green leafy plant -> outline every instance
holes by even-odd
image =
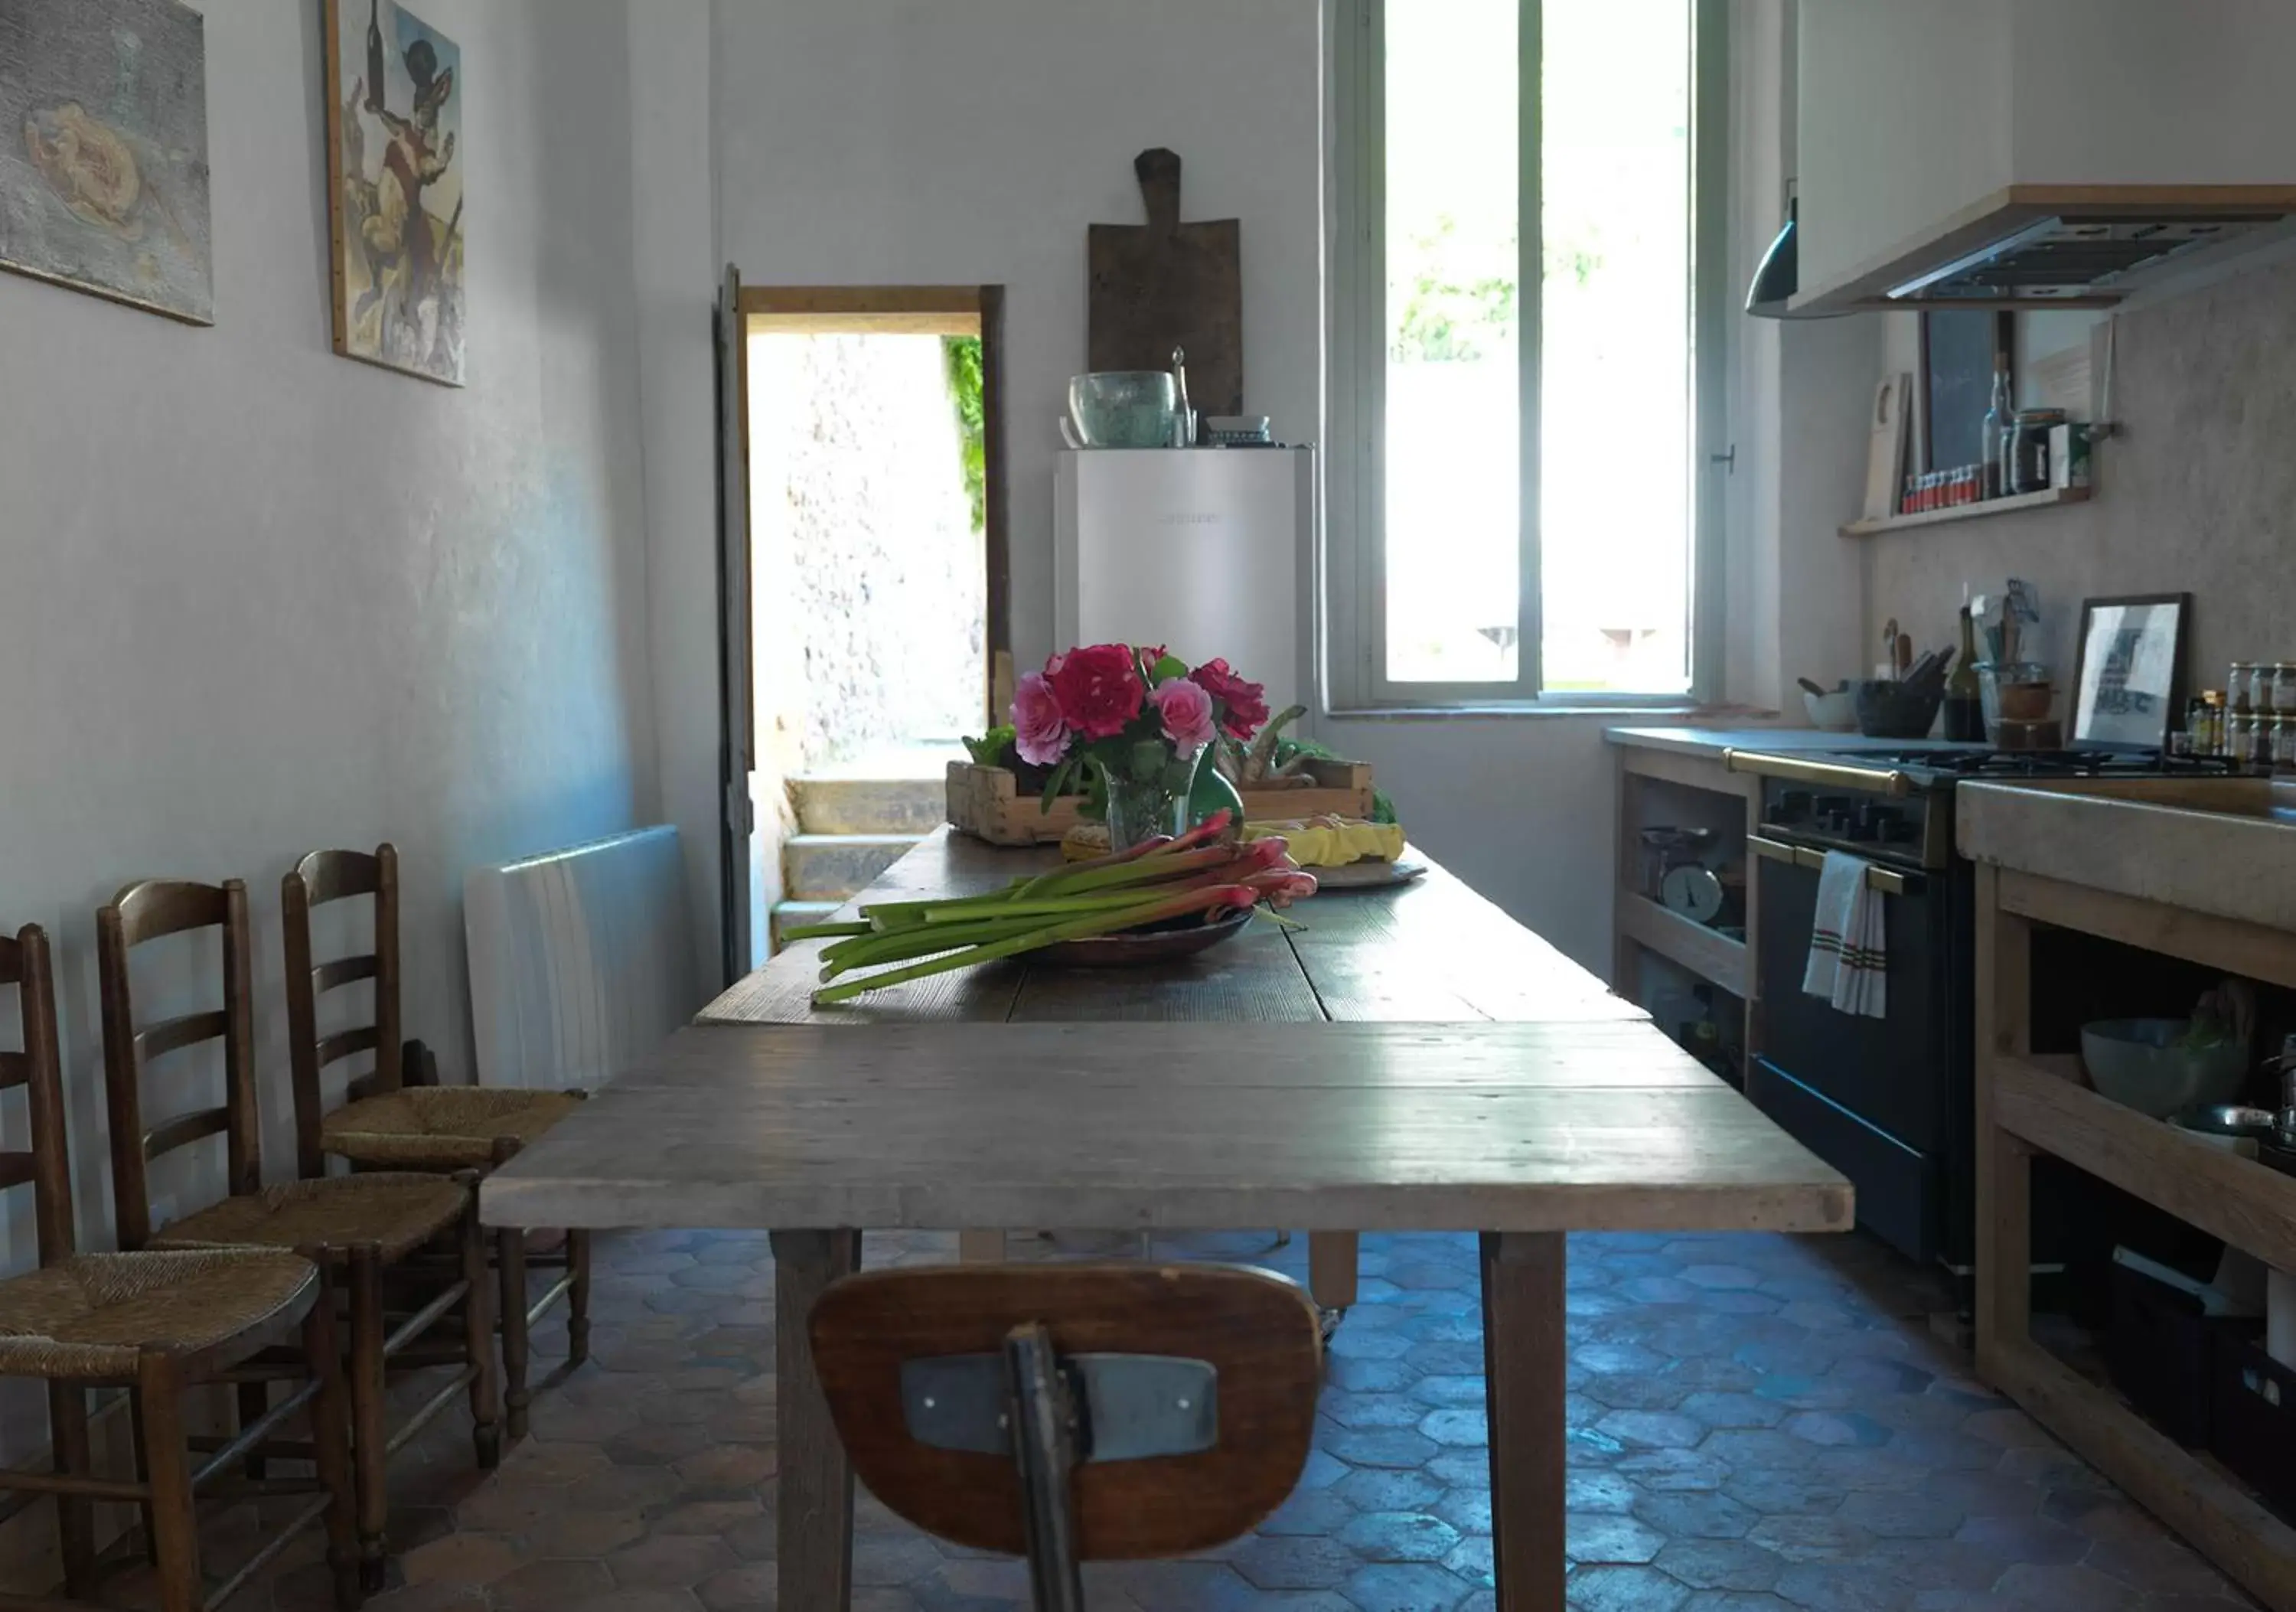
[[[979,337],[950,336],[943,338],[944,358],[949,388],[958,423],[962,470],[971,507],[972,529],[976,534],[985,530],[985,415],[982,341]]]
[[[980,737],[965,736],[962,741],[975,764],[982,766],[1001,766],[1009,764],[1007,758],[1013,755],[1016,743],[1016,730],[1010,723],[990,729]]]

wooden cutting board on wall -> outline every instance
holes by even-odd
[[[1169,370],[1174,348],[1185,349],[1190,405],[1204,415],[1242,413],[1239,220],[1181,223],[1181,158],[1168,149],[1153,148],[1139,153],[1134,164],[1147,210],[1146,226],[1094,224],[1088,226],[1088,367],[1093,370]]]

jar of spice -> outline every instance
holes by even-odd
[[[2256,730],[2255,720],[2246,710],[2235,710],[2227,719],[2226,755],[2236,768],[2244,769],[2251,765],[2254,758]]]
[[[2277,714],[2280,709],[2276,662],[2259,662],[2251,669],[2249,687],[2250,705],[2252,714],[2261,720],[2267,720]]]
[[[2017,413],[2013,429],[2005,436],[2002,479],[2005,492],[2014,494],[2039,492],[2050,487],[2049,442],[2051,431],[2067,421],[2062,408],[2036,408]]]

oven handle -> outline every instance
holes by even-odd
[[[1746,836],[1747,850],[1754,856],[1790,866],[1815,868],[1822,867],[1824,854],[1817,850],[1751,834]],[[1923,886],[1920,875],[1909,876],[1889,868],[1868,865],[1865,876],[1869,888],[1888,896],[1919,892]]]
[[[1788,754],[1729,748],[1724,751],[1725,770],[1900,798],[1912,793],[1912,778],[1901,769],[1822,761]]]

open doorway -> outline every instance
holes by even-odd
[[[980,732],[1010,666],[1000,408],[1002,287],[742,287],[739,293],[744,397],[751,697],[758,743],[750,840],[753,963],[763,959],[779,926],[830,909],[940,818],[941,777],[964,734]]]

